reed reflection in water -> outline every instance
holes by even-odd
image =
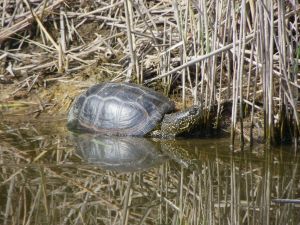
[[[22,131],[18,130],[20,136],[24,137],[23,142],[16,142],[13,135],[5,131],[1,132],[0,155],[0,224],[7,224],[281,224],[298,224],[300,216],[298,204],[273,202],[274,199],[299,199],[300,195],[299,168],[299,157],[287,149],[270,149],[262,145],[252,150],[247,149],[233,153],[230,147],[230,141],[226,139],[158,140],[141,139],[134,142],[124,138],[118,143],[129,143],[124,146],[135,146],[141,149],[152,149],[147,157],[155,163],[147,165],[148,159],[143,160],[133,159],[138,163],[147,167],[139,166],[137,170],[130,168],[130,172],[126,172],[126,167],[120,167],[120,170],[113,170],[114,166],[106,167],[94,161],[85,160],[84,155],[78,153],[78,146],[85,146],[84,151],[88,151],[89,143],[80,142],[80,137],[74,143],[66,134],[49,133],[31,137],[22,135]],[[93,145],[95,154],[97,145]],[[135,156],[143,156],[138,154],[131,153]],[[123,161],[117,161],[119,166]],[[113,139],[113,143],[119,142]]]

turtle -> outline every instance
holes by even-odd
[[[68,129],[72,131],[79,131],[97,133],[102,135],[119,136],[142,136],[163,137],[168,138],[181,136],[190,133],[197,125],[201,119],[201,109],[197,106],[193,106],[182,111],[175,112],[175,104],[169,98],[158,92],[138,84],[128,83],[120,83],[108,82],[93,85],[75,99],[69,111],[67,125]]]

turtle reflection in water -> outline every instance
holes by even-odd
[[[201,117],[201,111],[199,107],[194,106],[185,110],[180,112],[172,113],[175,109],[174,103],[161,94],[150,89],[139,85],[127,83],[104,83],[98,84],[91,87],[77,98],[70,110],[68,117],[68,129],[73,130],[86,131],[103,135],[120,136],[143,136],[147,135],[151,136],[170,137],[174,137],[188,134],[199,124]]]
[[[101,136],[93,134],[73,134],[72,139],[75,143],[79,155],[86,161],[91,164],[98,165],[104,169],[120,172],[132,172],[142,170],[146,170],[161,164],[169,159],[173,160],[182,166],[186,168],[194,170],[197,166],[198,162],[192,152],[181,144],[173,140],[159,140],[154,141],[147,138],[127,136],[111,136],[103,135]]]
[[[154,167],[164,162],[168,158],[156,149],[156,145],[150,140],[144,138],[134,137],[103,136],[88,134],[83,134],[77,135],[73,134],[72,138],[76,145],[78,154],[87,162],[93,164],[98,165],[104,169],[111,170],[119,172],[132,172],[142,170],[146,170],[152,167]]]

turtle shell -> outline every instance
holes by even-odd
[[[69,112],[68,119],[68,128],[108,135],[131,136],[143,136],[153,130],[162,119],[165,114],[173,111],[175,107],[173,102],[161,94],[148,88],[139,85],[127,83],[103,83],[92,86],[85,92],[78,97],[76,99]]]

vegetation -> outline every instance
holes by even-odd
[[[23,91],[29,92],[54,81],[68,82],[84,80],[88,77],[94,76],[98,80],[130,81],[145,84],[153,87],[162,86],[167,94],[180,93],[183,108],[187,104],[198,104],[209,111],[216,108],[216,124],[218,128],[222,109],[222,103],[228,101],[232,102],[231,121],[231,133],[233,142],[236,131],[240,131],[241,144],[247,137],[252,143],[255,127],[262,127],[265,141],[270,143],[293,141],[296,145],[299,135],[299,90],[300,74],[299,70],[300,56],[299,14],[300,6],[292,1],[249,0],[235,1],[226,0],[218,1],[205,0],[197,1],[192,0],[182,1],[171,0],[161,1],[136,1],[128,0],[102,1],[26,0],[18,2],[4,0],[1,4],[0,56],[1,60],[0,79],[3,91],[9,83],[14,83],[14,88],[9,94],[9,98]]]

